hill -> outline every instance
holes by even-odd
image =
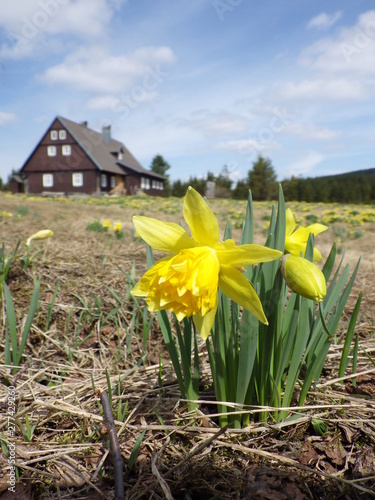
[[[367,203],[375,202],[375,168],[370,169],[360,170],[341,174],[311,178],[297,178],[293,177],[289,180],[282,181],[285,198],[289,201],[294,200],[298,201],[317,202]]]

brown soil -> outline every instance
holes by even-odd
[[[276,425],[258,422],[254,411],[247,429],[219,431],[208,366],[204,359],[204,342],[200,344],[202,356],[202,401],[196,414],[190,414],[179,392],[155,318],[147,342],[143,345],[143,304],[135,304],[129,294],[134,282],[146,269],[146,248],[132,233],[131,217],[141,210],[114,204],[108,206],[70,201],[6,196],[0,193],[0,232],[4,240],[6,254],[21,240],[17,256],[11,266],[7,282],[15,304],[17,323],[22,330],[33,290],[34,279],[41,280],[40,306],[34,321],[20,369],[14,374],[4,365],[5,331],[4,298],[0,302],[0,411],[6,416],[9,408],[9,383],[16,388],[17,420],[15,442],[19,481],[15,487],[18,499],[114,498],[113,468],[108,451],[108,439],[98,392],[108,390],[108,377],[113,389],[113,405],[116,428],[125,465],[124,476],[125,498],[224,499],[361,499],[375,497],[375,417],[374,262],[375,223],[368,222],[361,227],[362,235],[356,239],[349,236],[339,246],[348,246],[344,260],[353,268],[360,255],[362,260],[355,286],[348,303],[342,324],[347,324],[359,292],[365,291],[357,327],[360,337],[360,348],[357,383],[353,385],[350,377],[343,383],[336,381],[342,338],[331,347],[321,380],[310,391],[304,408],[297,420]],[[14,498],[9,488],[9,465],[6,450],[8,422],[4,417],[0,423],[0,499]],[[45,228],[54,230],[54,238],[30,243],[32,251],[42,250],[27,269],[22,269],[19,258],[26,254],[25,241],[32,233]],[[122,221],[125,237],[119,240],[110,233],[87,231],[87,224],[94,219]],[[256,207],[256,242],[265,243],[262,215],[270,214],[269,205],[259,203]],[[331,228],[317,237],[317,245],[325,258],[336,236]],[[148,210],[142,205],[142,214],[176,222],[182,221],[182,212],[156,213],[154,206]],[[26,426],[26,414],[36,428],[30,442],[23,436],[20,425]],[[134,464],[129,469],[129,461],[137,439],[144,430],[144,437]],[[323,435],[317,435],[312,425],[313,419],[322,419],[328,428]],[[219,215],[223,210],[219,199],[209,203]],[[51,304],[58,281],[60,285],[52,309]],[[326,208],[320,204],[314,211],[317,215]],[[220,215],[219,220],[223,232],[226,220]],[[234,238],[238,241],[240,230],[234,228]],[[13,217],[1,216],[3,211],[14,213]],[[343,221],[340,225],[349,232],[350,226]]]

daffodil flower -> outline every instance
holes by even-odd
[[[39,231],[28,238],[26,242],[26,246],[29,246],[31,241],[34,240],[43,240],[53,236],[53,232],[54,231],[46,229],[48,230],[43,230]]]
[[[326,295],[326,280],[321,270],[314,264],[305,258],[288,254],[282,258],[281,272],[287,284],[291,290],[306,298],[320,302],[323,300]]]
[[[313,233],[315,236],[328,229],[328,227],[318,223],[312,224],[306,227],[301,227],[295,230],[296,226],[296,222],[293,213],[289,207],[286,211],[286,230],[285,249],[285,253],[294,255],[298,257],[302,254],[305,255],[307,243],[310,233]],[[313,261],[322,261],[322,256],[320,252],[317,248],[314,248]]]
[[[236,245],[233,239],[219,242],[219,227],[217,219],[202,197],[190,186],[185,196],[183,206],[184,218],[190,229],[191,236],[178,224],[160,221],[156,219],[142,216],[133,217],[134,226],[140,237],[154,249],[170,255],[156,262],[144,275],[132,291],[133,296],[145,296],[150,311],[155,311],[168,309],[174,312],[179,322],[185,317],[193,317],[194,324],[203,339],[207,338],[213,324],[218,306],[218,288],[231,299],[256,316],[261,322],[268,324],[259,298],[249,282],[239,269],[256,263],[272,261],[281,257],[281,252],[255,244]]]

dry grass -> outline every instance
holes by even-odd
[[[375,368],[361,350],[356,388],[349,377],[343,382],[336,380],[341,345],[332,346],[321,381],[310,391],[306,405],[299,414],[291,408],[297,419],[288,424],[268,425],[257,422],[258,408],[250,408],[251,424],[248,429],[219,431],[203,342],[201,352],[202,397],[197,415],[188,414],[186,402],[181,400],[156,322],[152,326],[143,363],[143,310],[129,298],[130,276],[134,261],[138,277],[145,269],[145,248],[131,236],[131,217],[136,209],[119,206],[99,206],[49,200],[29,200],[0,195],[0,209],[15,213],[21,205],[27,208],[21,218],[0,218],[0,228],[8,249],[22,239],[20,256],[24,250],[23,243],[30,234],[42,228],[54,229],[54,238],[32,246],[45,249],[30,268],[22,270],[18,260],[13,264],[7,281],[15,303],[18,323],[22,325],[31,298],[34,276],[41,280],[40,308],[34,322],[20,369],[13,375],[5,364],[0,364],[0,400],[2,414],[7,415],[8,382],[16,387],[17,419],[24,427],[27,414],[32,425],[38,423],[31,440],[27,442],[18,425],[16,432],[16,455],[20,481],[16,488],[18,498],[107,498],[114,499],[113,476],[100,400],[95,391],[108,389],[106,370],[113,389],[113,409],[121,450],[125,463],[125,498],[225,499],[240,498],[276,499],[373,498],[375,483]],[[375,345],[372,313],[375,297],[372,275],[374,229],[370,223],[361,239],[351,241],[346,258],[353,264],[360,252],[364,257],[354,293],[345,312],[349,317],[359,289],[366,291],[357,329],[361,335],[361,346],[375,360]],[[122,221],[126,235],[123,240],[86,230],[87,223],[96,218]],[[0,452],[0,498],[8,498],[8,459]],[[136,442],[142,431],[146,431],[132,470],[127,466]],[[322,437],[314,433],[311,423],[316,417],[326,423],[327,431]],[[1,303],[0,322],[0,351],[4,351],[5,328],[4,307]],[[319,247],[326,253],[334,237],[328,232],[321,235]],[[58,279],[60,284],[48,329],[45,322]],[[7,433],[7,418],[0,420],[0,438]],[[181,214],[159,214],[160,218],[179,221]],[[262,226],[257,229],[258,242],[264,242]],[[119,420],[118,407],[124,411],[124,417]],[[159,352],[163,365],[159,369]],[[120,308],[116,295],[123,301]],[[147,215],[158,216],[151,210]]]

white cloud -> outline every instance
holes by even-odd
[[[282,99],[289,100],[315,100],[319,101],[326,100],[332,101],[345,100],[359,100],[368,97],[368,91],[365,86],[359,81],[342,78],[336,79],[326,79],[320,78],[318,79],[304,80],[298,83],[290,82],[283,85],[279,88],[279,93]]]
[[[312,140],[333,140],[338,138],[340,134],[336,131],[323,126],[317,126],[311,123],[294,123],[287,127],[287,132],[301,137],[305,139]]]
[[[231,135],[246,132],[247,128],[248,128],[246,120],[240,116],[235,115],[227,112],[208,112],[205,110],[192,115],[190,118],[182,118],[177,125],[191,128],[196,131],[199,130],[209,137],[213,137]]]
[[[369,11],[360,15],[356,24],[351,27],[341,29],[336,36],[322,39],[310,46],[302,52],[300,61],[305,67],[331,74],[338,73],[365,76],[374,76],[375,72],[375,66],[373,62],[375,57],[375,11]]]
[[[17,59],[33,55],[45,47],[45,37],[49,35],[56,36],[71,35],[83,39],[103,36],[113,16],[114,10],[119,9],[126,0],[77,0],[73,2],[69,0],[17,0],[17,2],[9,2],[7,8],[3,10],[0,20],[0,26],[5,32],[5,41],[0,48],[0,57]],[[49,39],[49,49],[52,41]]]
[[[289,175],[292,176],[304,175],[307,174],[317,166],[324,158],[324,156],[317,152],[311,151],[306,153],[303,158],[289,165],[288,169],[289,171]]]
[[[104,95],[92,98],[88,100],[87,107],[90,110],[109,110],[120,114],[120,118],[123,112],[128,113],[131,109],[135,109],[137,106],[139,104],[152,101],[156,99],[158,95],[156,91],[146,91],[143,93],[139,93],[139,96],[137,96],[137,100],[132,100],[131,95],[123,96],[120,99],[114,95]]]
[[[223,142],[217,144],[217,149],[221,150],[230,151],[235,151],[244,156],[255,153],[259,154],[263,154],[266,152],[275,150],[280,148],[281,146],[278,142],[274,141],[261,142],[261,141],[254,139],[240,139],[236,140],[232,140]]]
[[[333,25],[340,19],[342,15],[342,11],[338,11],[331,15],[330,15],[326,13],[322,13],[316,16],[310,20],[307,26],[308,29],[315,28],[322,30],[330,28]]]
[[[116,93],[121,97],[126,93],[130,92],[130,97],[135,101],[145,99],[144,95],[155,90],[169,74],[161,70],[160,65],[173,63],[175,58],[171,49],[167,47],[144,47],[126,55],[112,56],[104,50],[96,48],[89,50],[82,50],[66,58],[64,62],[48,69],[40,77],[41,81],[50,85],[60,85],[72,88],[76,90],[97,93]]]
[[[4,112],[0,111],[0,126],[7,125],[5,124],[11,123],[16,121],[16,116],[14,113]]]

